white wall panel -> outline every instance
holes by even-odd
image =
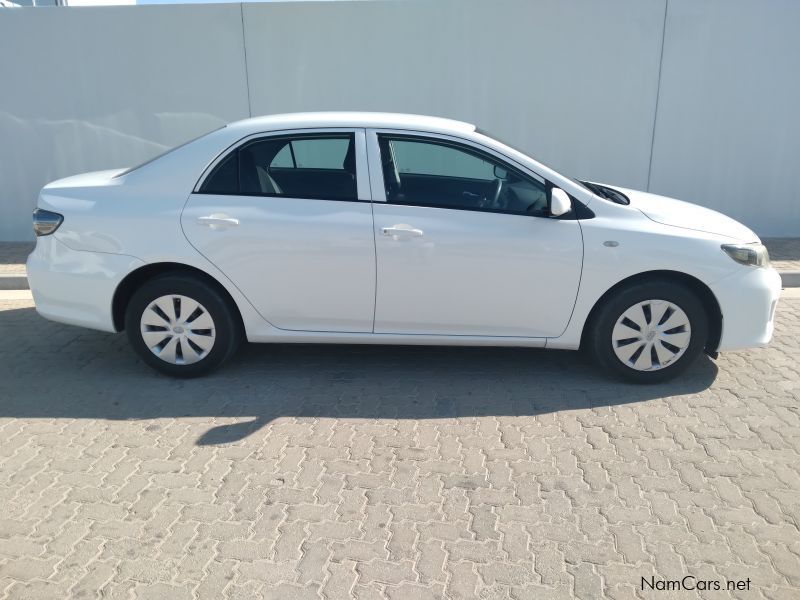
[[[409,112],[454,118],[474,123],[550,165],[582,177],[613,181],[634,187],[646,187],[657,86],[664,11],[664,1],[618,0],[515,0],[499,2],[481,0],[244,4],[246,46],[253,114],[313,110],[368,110]]]
[[[800,161],[800,77],[800,48],[794,30],[800,21],[800,3],[790,0],[607,0],[439,0],[438,1],[312,2],[5,10],[0,13],[0,233],[0,240],[31,239],[30,214],[39,188],[48,181],[83,171],[128,166],[224,123],[254,114],[310,110],[379,110],[424,113],[471,121],[568,174],[677,196],[727,212],[765,235],[800,235],[800,207],[796,168]]]
[[[39,189],[49,181],[84,171],[129,166],[221,125],[249,116],[240,5],[183,6],[3,9],[0,13],[0,142],[0,240],[31,239],[30,215]]]
[[[779,236],[800,236],[800,37],[800,3],[795,0],[669,0],[661,83],[656,124],[650,190],[702,204],[721,211],[749,225],[758,233]]]

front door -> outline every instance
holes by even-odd
[[[188,201],[182,215],[183,230],[194,247],[226,274],[266,320],[276,327],[289,330],[340,332],[371,332],[374,318],[375,262],[372,213],[369,197],[363,129],[276,134],[247,140],[221,160]]]
[[[574,305],[581,273],[583,246],[578,221],[547,217],[547,185],[544,180],[519,170],[472,146],[440,138],[370,131],[370,163],[380,164],[387,200],[373,202],[378,276],[374,333],[491,336],[558,337],[566,328]]]

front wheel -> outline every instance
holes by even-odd
[[[231,308],[219,292],[199,279],[184,274],[170,274],[157,277],[147,282],[133,294],[126,311],[126,329],[130,342],[139,355],[148,365],[165,374],[180,377],[196,377],[207,373],[217,368],[231,356],[239,346],[242,336],[240,326]]]
[[[599,364],[620,377],[638,383],[653,383],[672,378],[687,368],[703,350],[708,336],[708,319],[703,305],[692,291],[681,284],[662,282],[651,282],[633,285],[620,291],[602,306],[593,321],[590,333],[590,350]]]

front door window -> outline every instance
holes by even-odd
[[[379,135],[387,202],[398,204],[540,216],[547,215],[547,189],[545,184],[490,156],[469,147],[445,141],[401,136]]]

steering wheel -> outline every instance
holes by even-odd
[[[484,208],[497,208],[499,205],[499,201],[503,187],[503,180],[498,178],[494,180],[494,181],[484,197],[482,204]]]
[[[526,212],[531,213],[531,212],[540,213],[545,213],[547,208],[547,200],[546,196],[542,198],[538,198],[526,208]]]

